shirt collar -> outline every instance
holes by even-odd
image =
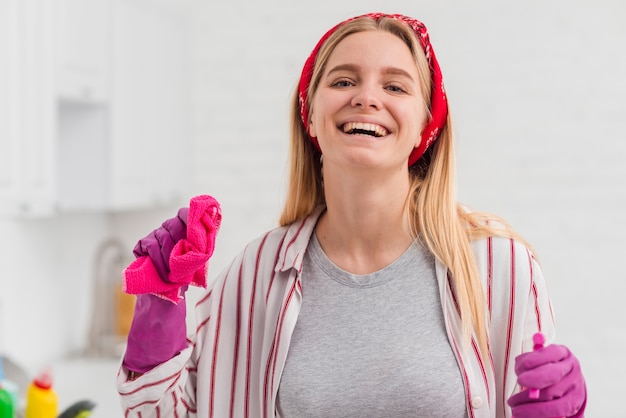
[[[287,226],[287,231],[285,235],[279,251],[279,257],[276,264],[276,272],[283,272],[293,268],[301,272],[304,255],[311,236],[315,229],[318,219],[325,209],[325,206],[318,206],[311,214],[306,217]]]

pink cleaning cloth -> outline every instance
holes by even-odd
[[[183,298],[184,289],[189,285],[206,287],[206,276],[208,268],[208,261],[214,251],[215,241],[221,222],[221,209],[219,203],[212,196],[202,195],[191,199],[188,213],[186,229],[187,238],[177,242],[169,256],[170,273],[167,282],[161,279],[150,257],[146,256],[139,257],[124,270],[123,291],[129,294],[140,294],[149,293],[175,303]]]

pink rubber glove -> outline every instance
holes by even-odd
[[[138,258],[146,255],[150,257],[161,279],[169,283],[170,270],[169,261],[170,254],[176,243],[182,239],[186,239],[187,227],[188,208],[185,207],[178,210],[177,216],[164,221],[161,226],[150,233],[145,237],[138,241],[132,253]]]
[[[508,403],[515,418],[526,418],[583,417],[586,404],[586,386],[579,362],[565,345],[550,345],[535,351],[524,353],[516,357],[515,370],[518,377],[518,383],[525,389],[509,398]],[[533,399],[529,397],[530,388],[536,388],[540,390],[538,399]]]
[[[187,346],[186,333],[186,303],[179,303],[175,304],[151,294],[141,294],[137,296],[134,315],[127,341],[127,345],[123,364],[129,370],[140,373],[144,373],[175,356]],[[162,280],[168,281],[169,271],[169,256],[176,243],[186,237],[187,208],[181,208],[176,216],[167,220],[159,227],[138,242],[133,251],[136,257],[149,255]],[[182,294],[186,290],[188,286],[184,286]]]
[[[144,373],[174,357],[187,346],[186,331],[186,303],[175,304],[151,294],[141,294],[137,296],[133,319],[127,340],[127,345],[123,365],[129,370],[140,373]]]

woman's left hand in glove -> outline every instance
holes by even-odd
[[[565,345],[549,345],[535,351],[524,353],[516,357],[515,368],[519,385],[525,389],[510,397],[508,403],[515,418],[583,417],[587,399],[585,380],[578,360]],[[539,397],[534,399],[529,396],[531,388],[539,389]]]

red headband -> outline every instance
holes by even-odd
[[[349,19],[336,25],[323,35],[304,64],[298,88],[301,119],[308,134],[309,130],[308,116],[309,110],[307,101],[309,88],[317,55],[321,47],[326,41],[341,25],[361,17],[368,17],[378,21],[381,17],[392,18],[404,22],[413,30],[423,49],[431,71],[432,83],[430,109],[431,119],[425,126],[421,134],[421,143],[412,151],[407,165],[412,166],[424,153],[429,146],[438,138],[446,122],[448,109],[447,102],[441,71],[430,42],[427,29],[423,23],[415,19],[398,14],[371,13]],[[316,148],[321,152],[317,138],[309,136]]]

